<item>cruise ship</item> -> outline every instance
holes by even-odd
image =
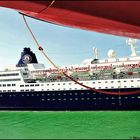
[[[138,56],[137,46],[137,40],[131,38],[127,40],[127,44],[129,45],[131,50],[131,54],[129,57],[117,58],[116,56],[116,52],[112,49],[108,51],[108,58],[99,60],[98,55],[98,49],[93,47],[94,58],[85,60],[79,65],[67,66],[59,68],[59,70],[53,67],[45,67],[45,65],[38,62],[36,55],[32,52],[30,48],[24,48],[19,61],[15,67],[11,69],[9,68],[0,71],[0,109],[7,110],[47,110],[51,111],[68,110],[129,110],[140,110],[140,56]],[[63,73],[59,71],[63,71]]]

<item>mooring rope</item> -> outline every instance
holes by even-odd
[[[38,49],[45,57],[50,63],[52,65],[56,68],[59,72],[60,73],[64,75],[69,79],[79,85],[85,88],[94,92],[102,93],[104,94],[119,95],[125,95],[136,94],[140,93],[140,90],[125,92],[111,92],[109,91],[96,89],[83,84],[76,80],[72,77],[70,76],[66,73],[60,69],[59,68],[47,55],[44,51],[43,49],[39,44],[33,33],[26,20],[24,16],[25,15],[22,15],[23,17],[24,22],[32,37]]]

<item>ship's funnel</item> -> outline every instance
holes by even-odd
[[[24,48],[22,53],[21,51],[21,57],[17,65],[16,66],[18,67],[27,66],[27,64],[36,63],[38,63],[36,56],[30,49],[31,48]]]

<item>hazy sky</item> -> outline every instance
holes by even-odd
[[[27,17],[26,18],[28,23],[35,35],[39,43],[43,47],[47,54],[57,65],[61,66],[66,65],[79,64],[85,59],[92,58],[93,56],[92,48],[97,47],[99,51],[99,58],[102,59],[107,57],[107,53],[109,49],[114,49],[117,54],[117,58],[118,57],[130,56],[130,50],[126,43],[127,38],[104,34],[99,33],[91,31],[87,31],[79,29],[72,28],[60,26],[41,21]],[[51,65],[47,61],[37,49],[24,23],[21,15],[17,12],[13,10],[5,8],[0,8],[0,66],[9,64],[16,65],[20,57],[21,52],[24,47],[30,47],[33,52],[36,53],[37,58],[40,63],[44,63],[46,66]]]

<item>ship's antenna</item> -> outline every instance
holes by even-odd
[[[98,59],[98,49],[94,47],[93,48],[94,59]]]
[[[130,38],[126,40],[126,42],[129,46],[130,44],[131,52],[131,57],[133,57],[137,56],[136,47],[137,39]]]

